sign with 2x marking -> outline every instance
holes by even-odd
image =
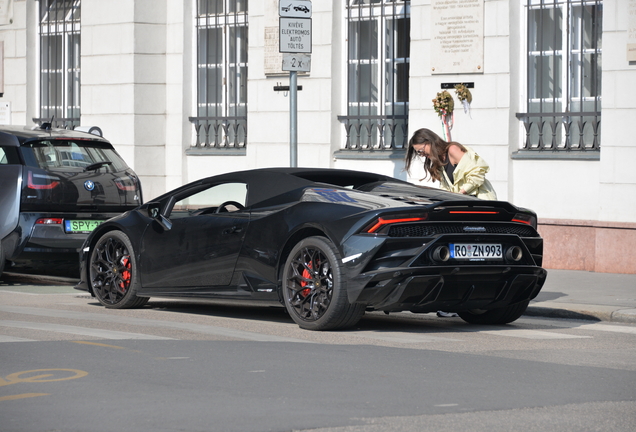
[[[306,54],[300,54],[286,53],[283,55],[282,70],[285,71],[292,71],[309,72],[311,68],[311,56]]]

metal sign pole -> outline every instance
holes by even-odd
[[[297,92],[297,71],[290,71],[290,142],[290,167],[297,167]]]
[[[287,54],[283,56],[282,70],[290,72],[289,94],[290,98],[290,167],[297,167],[298,151],[297,125],[298,121],[297,96],[298,89],[297,76],[297,71],[310,72],[310,54],[312,49],[311,34],[311,25],[312,5],[311,1],[303,0],[279,0],[279,52]],[[274,90],[281,90],[280,86]]]

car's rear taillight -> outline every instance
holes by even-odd
[[[62,218],[40,218],[36,220],[35,224],[38,225],[62,225],[64,221]]]
[[[408,216],[399,216],[379,217],[372,223],[367,226],[363,231],[363,232],[371,234],[375,234],[379,233],[386,227],[393,224],[414,222],[418,222],[426,220],[428,218],[428,214],[424,214],[416,217]]]
[[[116,186],[119,190],[126,191],[134,191],[138,188],[134,180],[130,178],[121,177],[113,180]]]
[[[470,214],[489,215],[495,215],[499,214],[499,211],[449,211],[449,214]]]
[[[29,171],[28,174],[27,185],[29,189],[40,190],[48,190],[53,189],[60,184],[59,179],[45,174],[39,174]]]
[[[513,217],[512,221],[514,222],[526,224],[531,226],[536,229],[537,227],[537,222],[536,217],[530,214],[518,213]]]

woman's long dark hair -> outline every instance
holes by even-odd
[[[409,141],[406,155],[405,164],[406,171],[410,172],[412,161],[418,156],[412,145],[431,143],[431,148],[429,157],[424,158],[423,166],[427,174],[432,180],[441,181],[442,170],[448,159],[448,147],[451,145],[457,145],[463,152],[467,152],[464,146],[456,142],[447,142],[440,138],[437,134],[426,128],[422,128],[415,132]]]

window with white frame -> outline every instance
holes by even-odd
[[[525,150],[575,150],[582,151],[600,149],[601,92],[602,17],[603,9],[602,0],[527,0],[527,24],[528,28],[527,45],[527,113],[516,114],[524,123],[526,134]]]
[[[80,121],[80,43],[81,39],[80,26],[80,0],[39,0],[39,72],[40,118],[35,120],[41,122],[50,122],[53,118],[53,125],[69,128],[79,125]]]
[[[348,83],[347,100],[347,116],[339,116],[339,120],[345,125],[347,136],[346,149],[359,150],[387,150],[404,149],[406,145],[408,123],[410,40],[410,0],[347,0],[347,79]]]
[[[248,44],[248,21],[247,0],[196,0],[197,70],[196,116],[189,119],[195,126],[197,137],[195,146],[199,148],[244,148],[246,139]]]

